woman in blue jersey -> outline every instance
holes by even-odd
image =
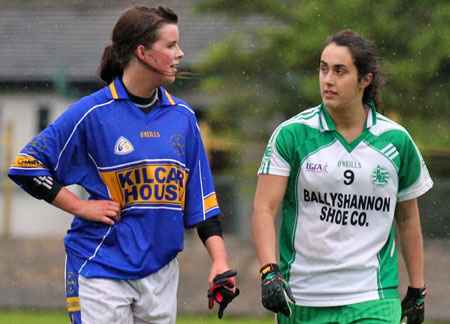
[[[262,290],[262,302],[265,307],[275,312],[279,323],[400,323],[401,318],[407,317],[408,323],[422,323],[424,319],[424,298],[426,293],[423,270],[423,247],[417,198],[431,188],[433,184],[420,153],[405,129],[375,110],[380,104],[382,75],[376,50],[368,40],[354,32],[346,30],[332,35],[325,41],[319,64],[319,80],[322,104],[304,111],[281,124],[270,138],[260,169],[254,204],[253,223],[254,242],[261,266]],[[409,285],[406,297],[399,303],[397,251],[394,237],[395,226],[409,277]],[[274,222],[277,210],[282,201],[283,207],[279,243],[280,263],[276,259],[276,238]]]
[[[177,67],[184,55],[179,46],[178,17],[172,10],[162,7],[133,6],[121,16],[112,32],[112,44],[106,47],[99,70],[100,76],[108,85],[104,88],[78,101],[36,137],[19,153],[10,170],[9,176],[30,194],[74,215],[73,223],[64,240],[67,255],[66,268],[67,305],[72,323],[175,323],[178,276],[177,254],[182,250],[184,228],[196,227],[199,235],[212,259],[209,281],[211,309],[215,299],[220,305],[219,314],[220,318],[225,307],[239,292],[234,286],[235,271],[229,269],[218,216],[220,212],[209,166],[194,112],[187,103],[169,94],[163,87],[173,82],[178,73]],[[64,187],[72,184],[82,185],[90,195],[88,200],[81,199]]]

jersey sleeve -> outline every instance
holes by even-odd
[[[87,157],[86,139],[84,135],[82,122],[83,114],[77,107],[70,107],[52,124],[47,127],[29,142],[20,152],[16,157],[10,169],[8,175],[14,180],[14,175],[23,176],[50,176],[65,186],[81,182],[86,173]]]
[[[267,174],[283,176],[289,176],[291,171],[290,160],[289,146],[290,140],[289,141],[290,136],[280,125],[274,132],[271,137],[268,143],[259,169],[257,174]]]
[[[184,224],[186,228],[190,228],[198,223],[216,215],[220,214],[220,211],[209,164],[197,123],[193,120],[192,131],[193,133],[192,140],[186,143],[186,157],[189,170],[189,174],[186,186],[186,196],[184,212]]]
[[[423,158],[419,150],[407,132],[403,132],[402,136],[397,130],[397,134],[393,134],[394,144],[399,152],[401,161],[399,172],[399,188],[397,198],[399,202],[416,198],[422,195],[426,192],[433,186],[433,182],[430,176]]]

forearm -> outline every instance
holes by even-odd
[[[276,258],[276,237],[274,220],[275,216],[272,214],[276,213],[269,210],[265,210],[262,208],[255,208],[252,220],[253,240],[256,252],[259,260],[260,266],[263,266],[269,263],[277,263]]]
[[[52,206],[53,205],[71,214],[76,215],[80,214],[81,208],[83,204],[83,202],[81,198],[80,198],[69,190],[67,188],[63,187],[58,193],[52,202]]]
[[[217,235],[213,235],[215,236],[210,236],[205,242],[205,246],[211,258],[213,263],[226,265],[227,263],[227,256],[225,247],[224,242],[222,237]]]
[[[408,274],[411,287],[420,288],[424,286],[424,272],[423,249],[423,242],[421,232],[419,226],[419,230],[411,228],[410,230],[406,229],[403,230],[404,234],[400,234],[401,240],[401,246],[402,254],[404,259]]]
[[[407,270],[411,287],[420,288],[424,287],[424,266],[423,245],[423,241],[418,208],[416,199],[404,202],[398,204],[397,227],[400,240],[400,246]]]
[[[227,256],[225,247],[224,242],[222,237],[217,235],[208,237],[205,242],[205,246],[212,260],[212,264],[208,280],[209,288],[213,285],[214,278],[218,275],[224,273],[230,269],[227,262]]]
[[[258,184],[256,190],[253,210],[252,223],[253,241],[261,267],[269,263],[277,263],[276,258],[276,244],[275,221],[276,214],[287,187],[288,177],[269,175],[259,175]]]

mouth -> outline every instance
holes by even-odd
[[[176,67],[180,64],[179,63],[175,63],[177,64],[170,65],[170,68],[176,72],[178,71]]]
[[[323,92],[323,96],[328,99],[331,98],[335,98],[333,97],[337,96],[337,92],[335,92],[331,90],[326,90],[324,91]]]

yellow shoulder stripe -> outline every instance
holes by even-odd
[[[173,99],[169,93],[168,94],[167,90],[165,90],[165,93],[168,99],[172,105],[175,105],[175,103]]]
[[[114,99],[118,99],[118,97],[116,89],[114,85],[114,82],[113,82],[109,85],[113,98]]]

